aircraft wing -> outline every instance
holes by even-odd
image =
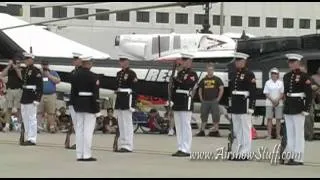
[[[81,44],[61,36],[47,30],[40,26],[26,26],[28,27],[23,27],[5,30],[2,32],[6,35],[13,41],[22,49],[27,52],[30,52],[30,47],[32,47],[32,52],[35,56],[40,57],[47,57],[68,58],[72,58],[72,52],[77,52],[85,55],[92,56],[93,59],[109,59],[110,55]],[[0,28],[4,28],[18,25],[29,24],[28,23],[15,17],[8,15],[9,14],[0,13]]]

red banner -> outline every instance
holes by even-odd
[[[166,99],[160,98],[149,96],[139,95],[137,98],[137,100],[141,102],[144,105],[148,105],[153,106],[157,105],[166,106],[168,104]]]

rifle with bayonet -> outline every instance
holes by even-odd
[[[23,145],[25,138],[24,137],[25,131],[24,124],[25,123],[21,122],[21,128],[19,141],[20,145]]]
[[[172,103],[172,96],[174,85],[174,78],[176,71],[177,67],[177,63],[178,62],[174,61],[172,69],[172,72],[169,80],[168,87],[168,107],[169,113],[171,112],[172,108],[171,101]]]

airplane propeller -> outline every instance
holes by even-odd
[[[112,14],[122,12],[138,11],[142,10],[153,9],[164,8],[177,6],[184,7],[182,8],[189,6],[201,5],[205,3],[206,2],[173,2],[175,3],[170,3],[158,5],[154,5],[141,7],[120,10],[106,11],[90,14],[77,15],[77,16],[61,18],[57,19],[44,21],[33,23],[26,24],[22,25],[8,27],[0,29],[1,31],[6,30],[24,27],[35,25],[44,25],[44,24],[56,22],[68,20],[87,17],[99,15]]]

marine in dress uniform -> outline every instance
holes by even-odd
[[[289,66],[292,71],[285,74],[283,78],[284,86],[284,93],[285,97],[284,106],[284,116],[286,127],[287,143],[286,152],[290,152],[294,156],[285,164],[290,165],[303,165],[304,157],[304,145],[305,141],[304,136],[304,132],[305,116],[309,115],[310,110],[312,101],[312,94],[311,81],[308,75],[300,70],[300,62],[303,57],[298,54],[286,54],[288,61]],[[296,156],[296,158],[293,157]]]
[[[26,66],[22,71],[23,90],[21,99],[20,104],[21,102],[21,112],[22,118],[24,125],[27,139],[28,140],[21,145],[36,145],[37,135],[37,107],[41,101],[43,86],[43,82],[41,72],[38,68],[33,65],[33,60],[34,56],[28,53],[24,53],[24,58]]]
[[[96,158],[93,158],[91,150],[92,144],[93,135],[96,122],[96,117],[100,116],[100,107],[98,102],[99,98],[99,81],[98,76],[94,73],[89,70],[92,66],[92,62],[90,57],[82,57],[82,68],[77,71],[73,77],[72,82],[72,89],[71,94],[72,102],[76,115],[76,124],[75,128],[76,134],[76,155],[78,161],[96,161]]]
[[[251,126],[252,128],[251,116],[254,112],[255,104],[256,82],[254,73],[246,68],[246,61],[249,56],[246,54],[237,52],[235,55],[235,63],[236,69],[230,75],[229,85],[231,93],[231,103],[230,112],[232,116],[233,130],[235,136],[235,140],[232,148],[235,156],[229,157],[231,161],[232,160],[246,160],[248,159],[244,156],[251,151],[251,145],[252,141],[251,136]]]
[[[191,122],[193,107],[193,91],[195,86],[198,81],[198,76],[195,71],[191,70],[192,56],[186,54],[182,54],[183,65],[184,69],[178,72],[177,77],[174,78],[173,85],[173,98],[172,96],[173,104],[174,118],[176,130],[177,142],[178,147],[178,151],[171,155],[173,156],[178,156],[182,157],[186,156],[190,156],[191,151],[192,137]]]
[[[115,105],[116,114],[118,119],[118,124],[120,133],[119,140],[119,145],[120,149],[116,152],[133,152],[133,134],[134,130],[133,129],[132,112],[134,111],[133,107],[135,106],[135,98],[133,95],[135,88],[135,84],[138,80],[135,72],[129,68],[129,59],[124,56],[120,56],[119,61],[120,61],[120,65],[122,69],[118,72],[116,77],[117,85],[116,93],[117,95]]]
[[[72,81],[73,77],[77,71],[81,68],[81,61],[80,56],[81,58],[82,54],[74,52],[73,55],[73,64],[75,68],[71,71],[70,76],[70,82],[72,85]],[[72,124],[75,130],[76,118],[75,112],[73,106],[72,99],[70,96],[69,98],[65,98],[66,104],[67,105],[71,116],[72,122]],[[64,147],[67,149],[76,149],[76,144],[74,144],[70,147]]]

